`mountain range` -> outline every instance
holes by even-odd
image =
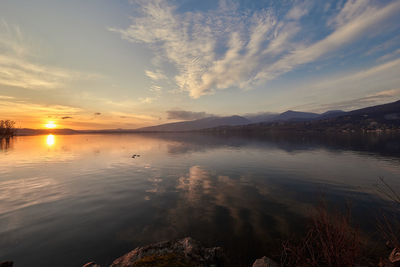
[[[305,121],[319,118],[320,117],[324,117],[328,114],[338,114],[338,112],[342,113],[344,111],[331,111],[334,113],[327,113],[321,114],[288,110],[288,111],[279,114],[273,113],[262,113],[254,115],[240,116],[236,115],[232,116],[219,117],[215,116],[194,120],[169,123],[136,129],[137,131],[148,132],[169,132],[192,131],[222,126],[233,126],[246,125],[254,123],[268,122],[289,121]]]
[[[232,126],[243,125],[252,123],[250,120],[244,117],[235,115],[235,116],[222,117],[218,117],[214,116],[190,121],[186,121],[171,123],[164,124],[137,129],[139,131],[149,132],[162,131],[191,131],[221,126]]]
[[[260,113],[255,115],[220,117],[211,117],[189,121],[185,121],[165,124],[137,129],[137,131],[146,132],[169,132],[192,131],[208,129],[219,129],[221,128],[234,130],[237,129],[268,127],[280,130],[297,128],[299,130],[303,131],[307,129],[322,131],[325,129],[335,130],[336,129],[342,131],[346,129],[352,131],[363,129],[371,130],[382,129],[390,129],[400,127],[400,101],[346,112],[341,110],[333,110],[325,112],[321,114],[289,110],[280,114],[268,113]]]
[[[310,116],[308,119],[292,117],[290,120],[284,120],[274,119],[270,121],[237,126],[223,126],[206,129],[203,131],[212,132],[249,132],[254,133],[277,132],[285,132],[289,133],[300,132],[380,132],[393,131],[400,132],[400,100],[396,102],[359,109],[347,112],[337,111],[326,112],[315,117]]]
[[[321,114],[306,112],[302,112],[289,110],[280,114],[274,113],[262,113],[239,116],[238,115],[221,117],[213,116],[195,120],[176,122],[135,129],[82,130],[62,129],[29,129],[25,128],[16,130],[18,135],[31,135],[52,133],[57,134],[107,133],[155,132],[176,132],[199,131],[215,132],[224,131],[249,131],[253,132],[268,131],[316,131],[320,132],[325,131],[333,131],[337,132],[352,131],[372,131],[393,129],[400,130],[400,100],[391,103],[364,108],[346,112],[339,110],[333,110],[325,112]]]

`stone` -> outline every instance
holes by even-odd
[[[279,267],[279,266],[276,262],[269,258],[265,256],[263,257],[258,259],[253,263],[252,267]]]
[[[389,254],[389,259],[391,263],[400,263],[400,250],[398,248],[394,248],[390,255]]]
[[[137,248],[117,259],[112,263],[110,267],[124,267],[141,266],[138,264],[151,263],[163,263],[163,266],[171,266],[175,265],[182,266],[225,266],[226,260],[221,247],[204,248],[199,242],[189,237],[185,238],[180,240],[161,242],[142,247]]]

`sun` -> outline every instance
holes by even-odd
[[[52,129],[57,127],[57,126],[53,121],[49,121],[46,125],[45,123],[45,127],[49,129]]]

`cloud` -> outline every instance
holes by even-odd
[[[370,105],[379,104],[400,99],[400,93],[397,89],[400,83],[400,58],[397,58],[372,67],[350,73],[338,75],[334,75],[315,81],[308,80],[305,84],[296,86],[296,97],[299,101],[302,98],[307,101],[312,98],[317,99],[313,96],[320,96],[317,102],[304,104],[300,106],[288,107],[290,109],[299,109],[307,111],[323,112],[329,109],[343,109],[348,110],[360,108]]]
[[[32,50],[31,41],[27,39],[21,29],[17,26],[8,24],[6,21],[2,20],[0,22],[0,84],[3,85],[36,90],[49,89],[53,89],[63,87],[68,82],[73,80],[98,78],[100,75],[92,74],[84,74],[49,65],[48,66],[36,63],[37,59],[37,54]]]
[[[134,113],[116,112],[111,112],[112,117],[113,116],[116,116],[120,118],[129,120],[130,123],[135,124],[138,126],[149,125],[151,125],[157,122],[158,118],[154,116],[141,114]]]
[[[180,110],[170,110],[166,112],[167,114],[167,118],[173,120],[192,120],[199,119],[212,116],[216,116],[215,115],[204,112],[196,112]]]
[[[378,30],[377,25],[389,17],[394,15],[400,11],[400,2],[394,2],[382,8],[369,5],[365,5],[370,1],[359,0],[347,2],[344,8],[342,9],[334,20],[334,24],[337,28],[325,38],[310,45],[296,49],[292,51],[279,60],[266,67],[256,75],[255,80],[271,80],[283,74],[292,70],[296,67],[300,65],[312,62],[318,59],[322,56],[334,51],[356,40],[367,33],[371,34],[373,29]],[[365,4],[360,4],[361,1]]]
[[[386,61],[400,56],[400,48],[390,53],[386,54],[382,56],[377,59],[378,62]]]
[[[152,97],[147,97],[143,98],[139,98],[140,103],[145,104],[150,104],[154,102],[156,98]]]
[[[213,93],[218,90],[236,87],[247,89],[274,79],[300,66],[317,60],[367,35],[377,34],[381,25],[387,18],[395,16],[400,10],[400,1],[395,1],[385,5],[374,4],[366,0],[350,0],[333,16],[326,23],[328,34],[316,40],[309,28],[300,23],[312,7],[312,2],[295,2],[284,16],[280,16],[280,11],[270,7],[253,11],[239,9],[238,4],[228,0],[221,0],[217,9],[204,12],[194,11],[180,13],[178,7],[162,0],[139,1],[134,1],[140,8],[140,15],[133,17],[131,25],[124,29],[109,28],[111,31],[118,32],[122,38],[132,42],[144,44],[152,49],[158,62],[161,58],[175,67],[176,73],[173,80],[181,91],[187,92],[194,98]],[[157,72],[146,71],[146,75],[155,80],[165,77]]]
[[[0,100],[3,99],[14,99],[14,97],[10,96],[6,96],[0,95]]]
[[[306,2],[293,7],[288,13],[287,12],[286,18],[289,19],[297,20],[301,18],[308,13],[309,9]]]
[[[68,116],[65,116],[63,117],[60,118],[64,120],[67,119],[71,119],[74,117]]]
[[[167,77],[159,70],[155,72],[148,70],[145,71],[145,72],[147,76],[153,80],[157,81],[158,80],[166,79]]]
[[[398,89],[394,89],[382,91],[371,95],[368,97],[393,97],[400,96],[400,88]]]
[[[52,89],[61,87],[65,82],[73,77],[74,73],[63,70],[33,64],[26,60],[3,55],[0,54],[0,84],[10,86],[20,87],[30,89]]]
[[[317,90],[323,90],[323,89],[332,91],[336,88],[336,93],[340,93],[339,90],[345,90],[341,92],[343,93],[346,91],[355,93],[360,90],[360,86],[364,92],[368,90],[375,91],[382,90],[383,85],[384,87],[390,86],[393,87],[400,82],[400,77],[395,73],[399,73],[400,69],[400,58],[398,58],[372,67],[352,73],[338,77],[331,77],[327,79],[308,86],[309,88]],[[385,80],[385,85],[382,84]]]
[[[240,54],[244,43],[242,39],[248,29],[247,24],[251,24],[251,40],[248,45],[248,50],[254,58],[261,42],[265,41],[262,36],[267,34],[275,20],[268,11],[257,13],[249,17],[239,15],[235,4],[224,4],[222,0],[219,9],[205,13],[190,13],[178,14],[175,7],[164,1],[154,1],[140,2],[143,16],[134,18],[131,25],[126,29],[110,29],[114,31],[120,33],[123,38],[133,42],[145,43],[154,49],[157,55],[161,55],[174,65],[178,73],[173,79],[181,90],[186,91],[195,98],[212,92],[214,87],[223,88],[240,83],[245,77],[246,72],[251,71],[251,68],[239,63],[244,59]],[[221,54],[216,51],[218,45],[228,45],[227,51]]]
[[[339,109],[348,111],[370,106],[377,105],[384,103],[389,103],[387,102],[398,100],[400,96],[400,89],[396,89],[386,90],[372,94],[370,94],[364,97],[348,100],[321,105],[320,106],[320,110],[326,110]]]
[[[400,35],[397,35],[379,44],[374,46],[370,49],[367,51],[365,55],[369,56],[380,52],[389,50],[393,50],[393,48],[399,47],[400,43]]]
[[[157,93],[160,93],[162,88],[160,87],[162,86],[156,85],[152,85],[150,89],[150,91]]]
[[[102,114],[99,112],[95,112],[94,115],[96,116],[100,116]]]
[[[21,29],[18,26],[14,25],[9,25],[4,19],[0,19],[0,51],[3,51],[5,53],[10,53],[18,55],[25,55],[29,52],[26,46],[26,42],[27,42],[23,36]]]
[[[48,105],[40,104],[14,98],[10,99],[0,99],[0,112],[3,116],[8,117],[19,117],[17,118],[25,117],[29,117],[42,118],[52,116],[50,117],[72,116],[82,112],[81,108],[71,106],[63,105]]]

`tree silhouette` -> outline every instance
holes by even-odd
[[[0,138],[5,138],[13,136],[15,132],[15,128],[14,127],[15,125],[15,121],[9,120],[0,120]]]

